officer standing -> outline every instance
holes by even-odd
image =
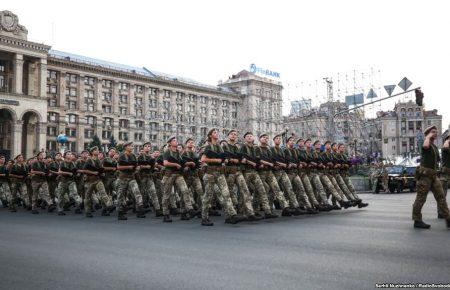
[[[444,143],[443,146],[441,150],[442,154],[441,169],[441,178],[443,186],[444,196],[446,199],[449,184],[450,174],[450,135],[449,135],[444,139]],[[443,214],[438,208],[438,218],[444,218]]]
[[[414,228],[429,229],[431,226],[423,222],[421,212],[422,208],[426,201],[427,195],[430,190],[432,191],[436,200],[438,208],[442,212],[442,217],[446,219],[447,227],[450,228],[450,219],[448,206],[444,194],[441,182],[438,177],[438,173],[439,151],[434,142],[437,138],[437,126],[430,126],[424,131],[425,139],[421,149],[421,159],[420,166],[416,169],[417,191],[416,199],[413,205],[412,218],[414,221]]]

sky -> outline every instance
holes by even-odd
[[[450,1],[344,1],[255,1],[251,0],[203,1],[198,0],[146,1],[51,1],[47,0],[33,1],[14,0],[2,4],[0,10],[9,10],[18,15],[20,23],[27,27],[29,40],[47,44],[55,49],[110,61],[147,68],[186,77],[214,85],[254,63],[259,67],[266,68],[280,73],[284,89],[284,113],[289,113],[289,101],[304,98],[313,100],[313,105],[325,101],[326,88],[323,77],[333,78],[334,99],[342,99],[346,94],[361,91],[366,93],[372,86],[380,97],[387,96],[382,85],[397,84],[405,76],[413,82],[412,87],[421,87],[425,95],[424,101],[426,109],[437,109],[443,116],[443,127],[448,128],[450,120],[450,102],[447,88],[450,64],[450,26]],[[367,113],[372,115],[375,111],[392,109],[396,101],[414,100],[412,94],[367,107]]]

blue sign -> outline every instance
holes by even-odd
[[[360,104],[363,104],[364,102],[364,96],[361,92],[360,94],[350,95],[345,97],[345,101],[348,106]]]
[[[250,67],[250,72],[252,73],[256,73],[272,77],[280,78],[280,73],[258,67],[254,64],[251,64]]]

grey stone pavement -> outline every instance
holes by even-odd
[[[184,222],[175,217],[173,224],[163,224],[161,220],[155,218],[137,219],[131,215],[127,222],[118,222],[115,215],[111,217],[101,217],[97,215],[92,219],[72,214],[60,217],[55,214],[42,213],[36,216],[24,210],[14,214],[0,208],[0,289],[374,289],[376,283],[397,283],[430,282],[450,283],[450,230],[446,229],[444,221],[436,219],[436,204],[431,193],[424,208],[424,220],[432,225],[432,230],[416,230],[412,228],[411,209],[415,194],[398,194],[360,195],[371,205],[364,209],[350,209],[319,214],[232,225],[223,224],[223,217],[214,218],[215,227],[201,227],[199,219]]]

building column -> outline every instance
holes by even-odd
[[[14,89],[14,93],[18,94],[22,94],[23,93],[22,89],[23,85],[22,83],[23,79],[23,66],[24,62],[22,54],[15,54],[13,62],[14,70],[14,83],[13,87]]]
[[[33,62],[28,62],[28,90],[27,94],[31,96],[35,96],[37,95],[36,88],[36,64]]]
[[[66,80],[65,82],[66,72],[64,71],[60,71],[60,72],[58,75],[58,104],[61,108],[65,108],[66,100],[66,98],[69,98],[66,95]]]
[[[36,153],[42,149],[46,149],[46,143],[47,127],[47,123],[43,122],[39,122],[35,125],[37,125],[36,131],[37,135],[36,152]]]
[[[39,82],[39,87],[38,96],[42,98],[46,98],[47,94],[46,92],[47,82],[47,60],[45,59],[40,59],[38,65],[38,70],[39,78],[38,76]]]
[[[22,120],[12,121],[12,129],[13,137],[12,135],[13,142],[12,149],[11,158],[13,158],[19,154],[21,154],[22,148],[22,136],[23,122]]]

